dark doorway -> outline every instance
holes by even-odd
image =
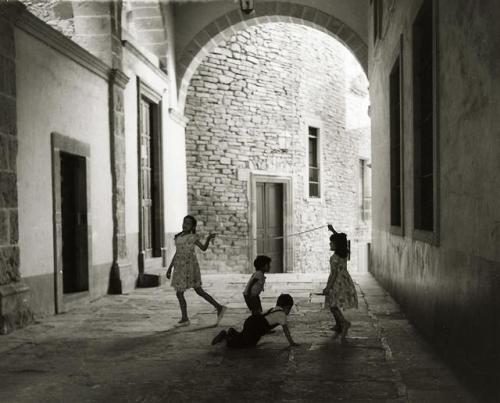
[[[284,222],[283,215],[283,183],[267,183],[259,182],[256,184],[257,194],[257,254],[269,256],[272,260],[270,273],[283,273],[283,254],[284,250],[283,233]]]
[[[61,170],[61,201],[62,235],[62,262],[63,294],[88,291],[89,287],[88,256],[87,200],[86,158],[71,154],[60,152]]]

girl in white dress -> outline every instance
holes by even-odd
[[[195,251],[195,246],[199,247],[203,252],[207,250],[211,239],[215,239],[215,234],[209,234],[204,243],[200,243],[200,239],[196,234],[196,230],[197,220],[192,216],[189,215],[183,218],[182,231],[175,236],[176,252],[168,269],[166,275],[169,280],[172,277],[171,283],[171,287],[175,288],[181,311],[181,318],[179,322],[181,326],[189,325],[189,319],[187,313],[187,304],[184,295],[186,289],[193,288],[196,293],[216,308],[217,312],[217,324],[220,321],[227,308],[219,303],[202,288],[200,269]],[[174,272],[172,276],[172,270],[174,267]]]
[[[333,230],[333,234],[330,238],[330,250],[335,252],[330,259],[330,274],[326,286],[323,291],[325,298],[325,306],[329,307],[332,313],[336,323],[334,330],[341,333],[342,340],[345,340],[349,328],[352,324],[345,319],[341,309],[358,308],[358,304],[357,295],[354,283],[347,269],[348,246],[346,233],[338,233]],[[334,228],[329,226],[330,230]]]

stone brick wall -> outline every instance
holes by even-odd
[[[14,22],[20,10],[14,5],[8,5],[0,8],[0,334],[5,334],[32,321],[32,314],[29,308],[29,288],[21,280],[19,268],[20,264],[19,242],[17,168],[18,140],[17,136],[16,83],[16,55]]]
[[[73,37],[75,33],[72,5],[70,1],[52,0],[20,0],[27,8],[32,13],[40,19],[69,38]]]
[[[17,145],[16,98],[15,73],[15,53],[14,30],[5,20],[0,19],[0,128],[0,251],[0,286],[15,281],[19,281],[18,217],[17,180],[16,167]]]
[[[123,12],[124,16],[123,21],[125,30],[131,35],[143,46],[157,56],[163,69],[166,69],[166,59],[168,50],[164,19],[161,10],[161,3],[157,0],[144,2],[132,1],[128,0],[123,2]]]
[[[247,240],[250,225],[247,172],[257,171],[272,175],[276,174],[292,177],[292,232],[299,232],[331,222],[338,229],[358,238],[367,238],[368,226],[359,224],[358,193],[359,160],[362,144],[369,146],[366,82],[362,69],[349,52],[333,38],[308,27],[285,23],[266,23],[239,32],[227,41],[219,44],[201,64],[191,81],[186,102],[186,116],[190,119],[186,129],[189,211],[199,219],[199,233],[214,231],[222,235],[206,253],[198,255],[203,268],[211,271],[244,272],[251,270]],[[328,269],[328,233],[326,229],[291,238],[288,247],[293,249],[293,260],[285,270],[304,272]],[[308,198],[307,143],[308,126],[320,127],[322,171],[322,198]],[[348,118],[357,124],[349,124]]]

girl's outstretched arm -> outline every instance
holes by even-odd
[[[216,236],[216,234],[212,234],[214,233],[208,235],[206,240],[204,244],[202,244],[198,239],[195,243],[195,245],[199,247],[202,251],[206,251],[208,248],[210,240],[214,239]]]

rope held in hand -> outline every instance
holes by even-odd
[[[328,228],[327,226],[323,225],[322,226],[295,233],[286,236],[266,237],[248,238],[250,237],[242,237],[227,235],[217,235],[218,238],[220,238],[232,240],[240,240],[255,241],[261,239],[268,239],[266,240],[275,239],[281,239],[293,237],[301,235],[307,233],[311,232],[316,231],[323,228]]]

